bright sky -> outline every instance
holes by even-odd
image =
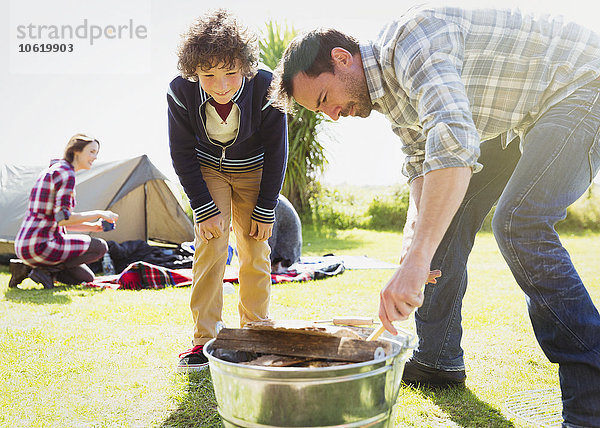
[[[0,25],[3,30],[0,40],[1,61],[0,140],[1,162],[45,165],[51,157],[59,157],[69,137],[77,132],[86,132],[102,141],[100,160],[112,160],[146,154],[169,178],[176,179],[169,158],[166,115],[166,87],[176,73],[176,49],[180,35],[195,17],[203,13],[208,2],[196,0],[104,0],[8,0],[0,3]],[[374,112],[369,119],[345,118],[330,126],[323,138],[331,164],[324,181],[335,184],[392,184],[404,181],[400,172],[403,159],[399,143],[383,117]],[[377,1],[373,10],[358,9],[347,3],[306,0],[292,2],[265,0],[223,0],[210,4],[231,9],[248,25],[260,31],[270,19],[303,30],[321,26],[336,27],[363,40],[374,38],[384,23],[420,1]],[[600,32],[600,3],[589,0],[514,1],[469,0],[460,2],[467,5],[513,7],[547,13],[560,13]],[[60,44],[65,40],[52,40],[51,26],[71,26],[74,30],[86,21],[88,27],[84,39],[73,42],[74,52],[19,53],[19,45],[39,43],[38,35],[44,35],[49,42]],[[90,42],[94,28],[105,33]],[[134,38],[134,27],[142,37]]]

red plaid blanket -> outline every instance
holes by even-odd
[[[191,269],[185,269],[173,270],[141,261],[130,264],[121,274],[98,277],[94,281],[87,284],[88,286],[93,287],[119,289],[129,289],[133,290],[146,289],[160,289],[172,286],[186,286],[191,285],[192,281]]]
[[[175,270],[155,265],[141,261],[130,264],[121,274],[116,275],[102,276],[97,278],[92,282],[86,284],[91,287],[136,290],[143,289],[160,289],[172,286],[188,286],[192,284],[192,269],[179,269]],[[320,270],[310,269],[302,271],[291,271],[285,274],[271,274],[272,283],[299,282],[321,279],[330,275],[336,275],[343,272],[343,264],[340,269],[339,265],[332,273],[324,274]],[[228,265],[222,282],[238,283],[238,268]]]

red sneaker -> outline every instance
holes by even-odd
[[[204,345],[197,345],[192,348],[180,354],[179,353],[180,360],[177,366],[177,373],[184,373],[195,372],[205,370],[208,366],[208,361],[207,357],[203,353],[203,349]]]

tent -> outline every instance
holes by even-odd
[[[120,215],[115,231],[96,233],[90,235],[118,242],[130,240],[154,240],[179,244],[194,239],[193,225],[170,187],[166,177],[152,164],[146,154],[134,158],[116,161],[95,163],[91,170],[78,171],[76,181],[76,194],[77,204],[75,208],[77,212],[99,209],[109,209]],[[10,165],[4,164],[0,166],[0,209],[2,213],[0,217],[0,254],[14,253],[13,242],[18,231],[27,208],[30,191],[35,181],[44,167]]]

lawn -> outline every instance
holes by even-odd
[[[189,287],[139,291],[102,291],[92,288],[59,286],[54,290],[44,290],[27,279],[22,285],[23,289],[8,289],[7,268],[0,272],[0,379],[0,425],[10,427],[212,427],[220,424],[209,374],[177,375],[175,369],[179,353],[190,345],[191,321],[188,306]],[[437,392],[401,388],[395,426],[436,427],[522,427],[526,425],[507,414],[503,406],[506,397],[523,390],[557,387],[557,367],[548,362],[535,342],[526,311],[524,298],[499,254],[491,234],[479,234],[469,266],[470,284],[464,303],[464,346],[468,376],[466,389]],[[341,276],[315,282],[273,286],[271,312],[272,318],[314,320],[347,314],[377,316],[379,290],[391,274],[390,270],[345,271]],[[401,234],[356,230],[324,234],[306,229],[303,255],[339,254],[364,255],[394,263],[399,253]],[[566,236],[564,240],[596,303],[600,305],[600,284],[595,274],[600,245],[599,235]],[[236,294],[225,296],[224,320],[230,328],[238,325]],[[413,331],[413,323],[410,319],[401,326]]]

